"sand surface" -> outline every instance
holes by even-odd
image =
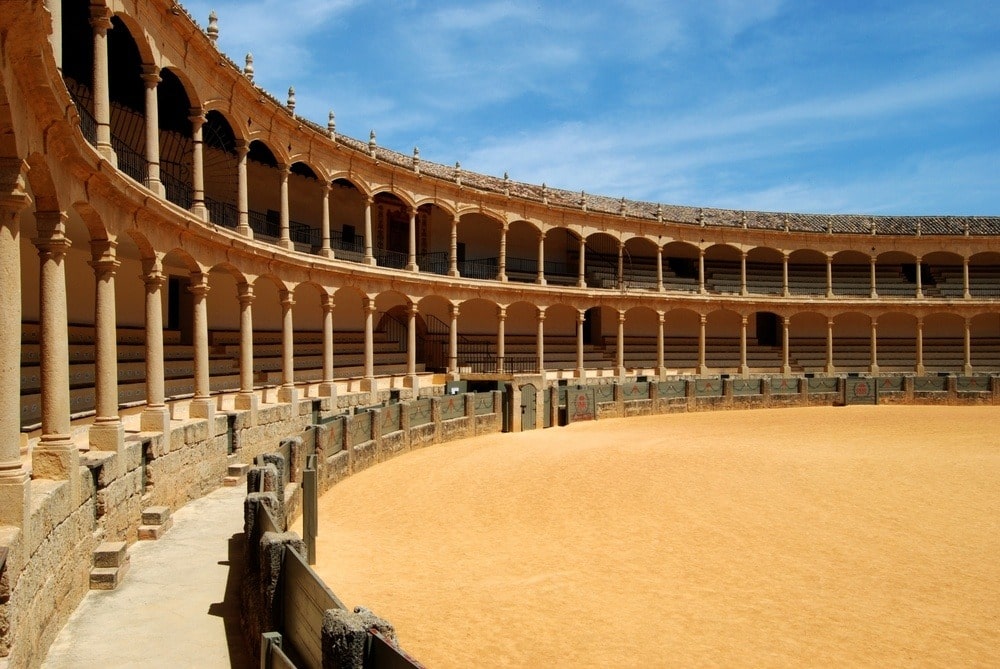
[[[403,647],[429,667],[883,666],[996,666],[1000,661],[1000,418],[1000,407],[899,407],[881,406],[694,413],[612,420],[532,432],[481,437],[414,451],[351,477],[329,491],[320,501],[319,572],[349,607],[362,604],[395,623]]]

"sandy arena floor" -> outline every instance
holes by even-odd
[[[415,451],[360,473],[336,486],[320,500],[319,572],[348,606],[362,604],[395,623],[403,647],[429,667],[809,666],[997,666],[1000,651],[1000,407],[894,407],[884,406],[699,413],[602,421],[549,430],[476,438]]]

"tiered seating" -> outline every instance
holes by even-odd
[[[698,337],[664,337],[664,364],[667,369],[689,371],[696,371],[698,356]],[[739,341],[731,338],[706,338],[706,366],[721,373],[734,373],[739,371],[740,359]],[[624,357],[625,367],[631,369],[655,368],[656,364],[656,336],[627,336],[624,340]],[[781,367],[781,347],[765,346],[748,339],[747,346],[747,362],[752,369],[778,371]],[[616,336],[604,338],[605,349],[612,360],[615,359]]]
[[[972,297],[995,297],[1000,296],[1000,267],[969,265],[969,292]],[[964,294],[964,287],[963,268],[959,266],[933,266],[929,269],[937,291],[942,297],[953,298],[962,298]],[[927,293],[927,287],[924,285],[924,292]]]

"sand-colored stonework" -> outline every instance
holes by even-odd
[[[672,415],[604,421],[544,431],[486,436],[410,453],[363,472],[337,485],[321,500],[320,573],[349,606],[362,604],[395,622],[403,646],[430,667],[511,666],[984,666],[995,663],[1000,642],[1000,445],[994,431],[1000,407],[881,407],[790,409]]]

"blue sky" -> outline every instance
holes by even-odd
[[[335,110],[338,131],[365,140],[374,128],[380,145],[408,154],[418,145],[423,159],[499,176],[508,171],[512,179],[611,196],[695,206],[830,213],[1000,215],[1000,4],[994,0],[905,1],[801,0],[640,0],[555,2],[419,0],[187,0],[183,4],[203,27],[212,8],[219,14],[220,46],[236,63],[253,51],[257,82],[282,101],[290,84],[296,87],[297,113],[325,126],[328,110]]]

